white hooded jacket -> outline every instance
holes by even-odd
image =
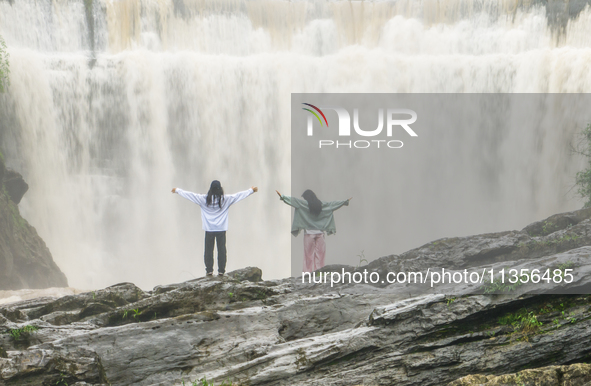
[[[225,195],[220,208],[216,199],[209,207],[206,202],[207,196],[206,194],[198,194],[180,189],[176,188],[175,193],[197,204],[201,207],[202,226],[204,230],[209,232],[222,231],[227,231],[228,227],[228,210],[231,205],[244,199],[254,193],[253,188],[230,195]]]

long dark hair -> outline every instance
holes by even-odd
[[[319,215],[322,209],[322,203],[317,197],[313,191],[308,189],[302,195],[302,196],[308,203],[309,209],[312,215],[317,216]]]
[[[207,206],[213,205],[217,199],[217,202],[219,207],[221,209],[224,198],[224,192],[220,182],[216,180],[214,180],[211,184],[207,196],[206,200]]]

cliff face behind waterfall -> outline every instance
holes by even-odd
[[[32,289],[54,287],[67,287],[67,279],[55,263],[48,248],[32,226],[21,216],[17,206],[28,187],[19,174],[13,171],[6,169],[3,157],[0,152],[0,290],[10,290],[28,288]]]

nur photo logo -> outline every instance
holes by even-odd
[[[314,117],[319,123],[321,128],[329,128],[329,123],[324,111],[330,110],[336,112],[338,120],[338,129],[336,133],[325,129],[322,131],[322,135],[331,135],[333,139],[320,139],[318,143],[319,148],[333,147],[338,148],[366,148],[375,147],[380,148],[380,145],[385,148],[402,148],[404,143],[400,140],[394,140],[390,139],[395,131],[395,129],[402,128],[406,133],[412,137],[418,137],[417,133],[409,126],[417,121],[417,114],[414,110],[406,109],[387,109],[379,108],[377,113],[378,117],[377,128],[370,130],[365,130],[360,127],[359,118],[360,114],[358,108],[353,108],[353,129],[356,135],[364,137],[376,137],[382,134],[385,125],[386,128],[385,135],[387,139],[355,140],[351,140],[347,141],[339,140],[340,137],[351,137],[351,115],[348,109],[338,106],[326,106],[318,107],[309,103],[301,103],[307,107],[301,108],[309,113],[307,119],[307,136],[314,137]],[[335,138],[336,134],[339,136]]]

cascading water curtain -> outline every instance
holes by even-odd
[[[289,276],[290,212],[277,201],[274,189],[290,192],[290,92],[591,92],[591,9],[586,1],[445,1],[423,0],[359,2],[336,1],[220,0],[0,0],[0,34],[6,39],[11,61],[11,87],[0,99],[0,145],[9,165],[21,172],[31,187],[19,209],[45,240],[72,287],[96,288],[128,280],[148,289],[157,284],[182,281],[203,275],[203,238],[198,207],[169,193],[172,186],[205,193],[211,180],[219,179],[229,194],[257,184],[261,192],[231,209],[228,236],[228,270],[249,266],[262,267],[265,279]],[[567,192],[581,161],[567,155],[568,141],[556,146],[538,146],[520,153],[521,162],[543,158],[556,165],[547,172],[557,183],[547,186],[532,178],[532,191],[543,185],[531,207],[482,221],[482,228],[455,223],[446,232],[464,234],[519,227],[555,212],[576,209],[582,204]],[[443,235],[437,230],[427,230],[417,239],[397,243],[390,253],[398,253]],[[491,143],[486,162],[494,163],[509,143],[502,136]],[[471,145],[469,135],[458,149],[458,156]],[[499,169],[500,189],[509,190]],[[552,142],[552,132],[541,136]]]

